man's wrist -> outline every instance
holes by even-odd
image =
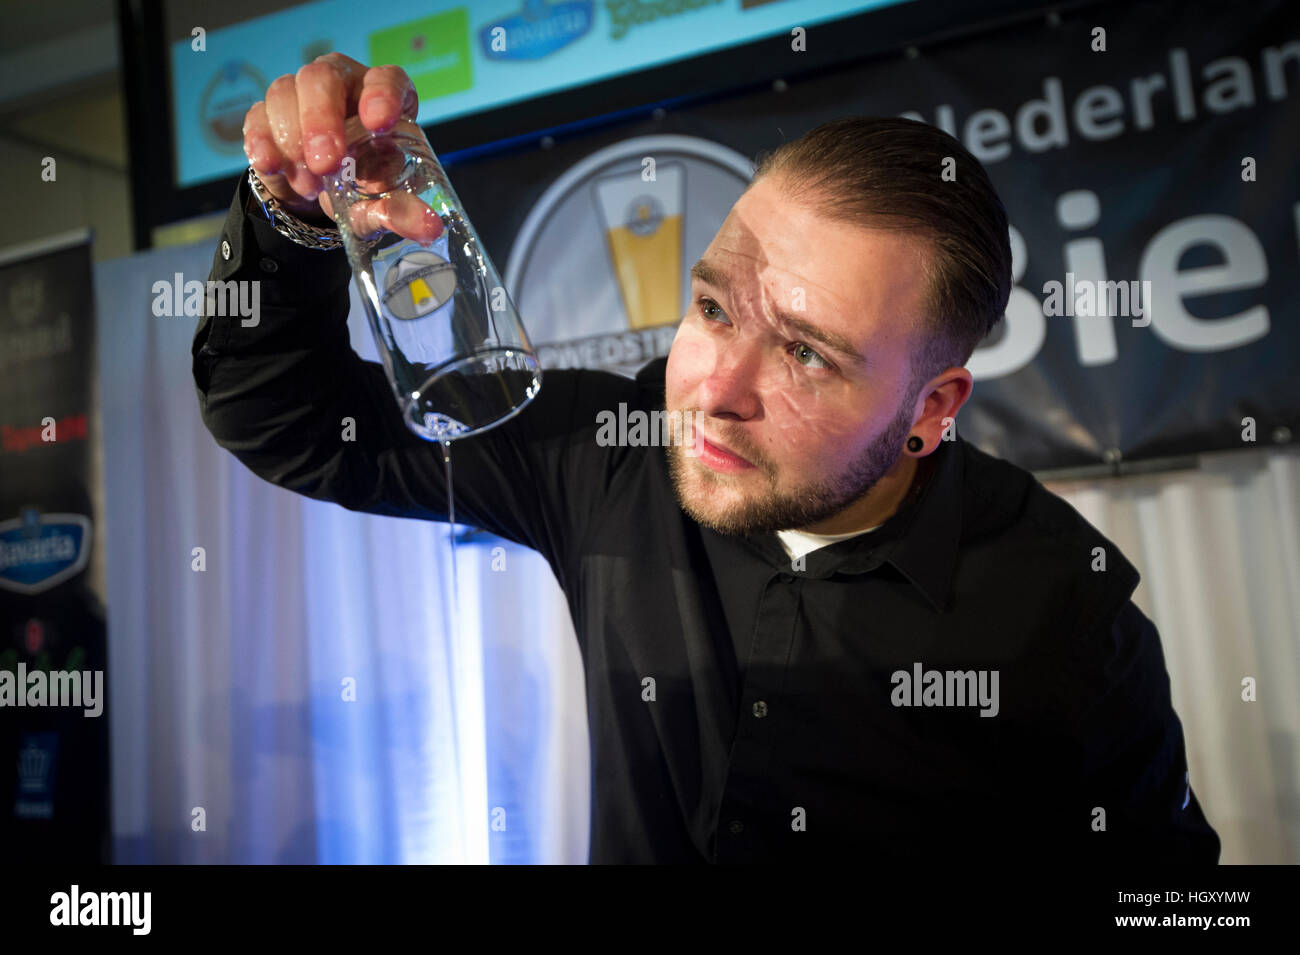
[[[250,166],[246,176],[250,189],[249,205],[253,212],[271,222],[277,232],[296,243],[310,248],[322,250],[336,249],[342,246],[341,237],[334,222],[320,211],[320,217],[312,218],[301,216],[284,205],[267,191],[254,169]]]
[[[337,228],[333,220],[321,210],[318,205],[309,211],[288,206],[281,202],[281,208],[302,222],[309,225],[322,228]]]

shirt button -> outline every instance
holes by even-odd
[[[223,239],[220,248],[223,259],[229,261],[231,254],[231,248],[229,242]]]
[[[755,702],[752,708],[754,717],[761,718],[767,716],[768,708],[766,702],[761,700]]]
[[[264,272],[273,273],[278,270],[278,263],[274,260],[270,258],[263,258],[260,263],[260,267]]]
[[[734,834],[738,834],[743,831],[743,823],[739,820],[733,820],[729,825],[730,832]]]
[[[779,576],[779,580],[784,583],[790,583],[794,581],[794,576],[790,574],[786,573],[781,573]]]

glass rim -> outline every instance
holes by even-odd
[[[514,418],[532,404],[540,393],[544,376],[544,370],[539,358],[530,350],[518,347],[495,346],[476,350],[470,354],[449,359],[422,381],[420,391],[408,393],[401,402],[403,409],[403,418],[408,427],[423,440],[439,443],[444,443],[480,435]],[[413,422],[409,414],[427,387],[465,362],[477,356],[497,351],[515,351],[527,357],[526,368],[534,373],[538,388],[520,402],[509,407],[489,420],[481,422],[458,434],[450,434],[433,438]]]
[[[410,128],[421,129],[418,122],[402,115],[387,131],[371,130],[362,123],[359,116],[354,114],[346,120],[344,125],[345,143],[345,159],[353,155],[354,150],[363,145],[381,140],[391,140],[397,143],[405,158],[404,164],[391,188],[377,192],[366,191],[357,186],[355,180],[340,179],[338,172],[327,174],[332,194],[343,196],[348,203],[364,200],[377,201],[401,192],[410,192],[403,187],[411,178],[413,164],[429,162],[436,165],[437,160],[431,145],[426,146],[412,133]],[[419,145],[419,153],[404,146],[408,142]],[[428,155],[422,155],[427,147]]]

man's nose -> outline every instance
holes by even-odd
[[[744,343],[735,343],[717,350],[713,368],[700,387],[700,411],[711,416],[733,415],[742,418],[752,417],[758,409],[758,380],[761,373],[761,358],[758,347]]]

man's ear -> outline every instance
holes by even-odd
[[[954,440],[956,435],[956,419],[959,411],[969,397],[973,388],[973,378],[965,367],[952,367],[931,379],[923,386],[916,399],[916,415],[909,433],[920,437],[924,443],[923,454],[934,450],[942,440]]]

